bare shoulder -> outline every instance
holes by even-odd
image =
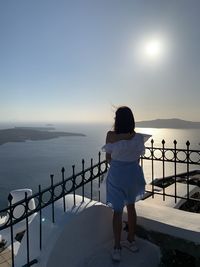
[[[106,143],[111,143],[116,142],[116,133],[113,131],[108,131],[107,134],[106,139]]]
[[[131,133],[127,133],[117,134],[113,131],[109,131],[107,132],[106,143],[112,143],[123,140],[129,140],[134,137],[136,133],[134,132],[130,134]]]

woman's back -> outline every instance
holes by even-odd
[[[134,133],[131,138],[131,136],[127,134],[123,134],[120,136],[113,134],[112,138],[109,139],[107,143],[103,148],[103,150],[107,153],[111,155],[111,159],[114,160],[131,162],[129,161],[135,161],[139,159],[141,155],[143,155],[145,150],[144,143],[144,137],[142,134],[138,133]],[[125,137],[128,139],[120,139],[123,138]]]

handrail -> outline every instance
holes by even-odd
[[[12,203],[12,199],[13,199],[10,193],[8,197],[9,204],[8,208],[1,210],[0,214],[7,214],[7,219],[5,223],[1,227],[0,225],[0,230],[8,228],[11,224],[14,225],[24,220],[27,216],[29,217],[40,210],[53,203],[59,199],[64,197],[64,196],[73,192],[89,183],[102,175],[107,172],[108,166],[106,160],[104,160],[99,162],[91,167],[84,169],[76,174],[72,175],[66,179],[62,180],[61,182],[53,183],[53,175],[51,175],[51,179],[52,183],[51,186],[39,191],[31,196],[27,196],[27,193],[25,193],[25,198],[13,204]],[[25,209],[23,213],[19,218],[15,218],[13,214],[15,210],[19,206]],[[29,202],[33,199],[39,202],[34,209],[29,209]],[[91,173],[88,179],[84,178],[78,185],[75,180],[79,177],[84,177],[87,172]],[[54,192],[57,187],[61,187],[61,192],[57,197]],[[71,188],[67,190],[66,187],[67,182],[72,182],[70,181],[74,180],[74,182],[71,187]],[[44,197],[45,193],[50,193],[49,200],[45,202]],[[61,169],[62,174],[63,176],[66,170],[63,168]],[[95,168],[97,168],[97,172],[95,175],[94,172]],[[12,223],[11,220],[11,214],[12,216]]]

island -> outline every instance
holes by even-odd
[[[28,140],[34,141],[39,140],[47,140],[56,138],[60,137],[77,136],[85,136],[84,134],[80,133],[63,132],[55,131],[51,131],[55,129],[52,127],[13,127],[15,128],[5,129],[1,129],[0,132],[0,145],[11,142],[24,142]]]
[[[165,128],[182,129],[200,129],[200,122],[196,122],[183,120],[175,118],[171,119],[160,119],[145,121],[136,122],[136,127],[155,128]]]

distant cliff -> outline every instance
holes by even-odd
[[[175,118],[171,119],[159,119],[147,121],[144,121],[136,122],[136,127],[154,128],[166,128],[183,129],[200,129],[200,122],[195,122],[182,120],[180,119]]]

